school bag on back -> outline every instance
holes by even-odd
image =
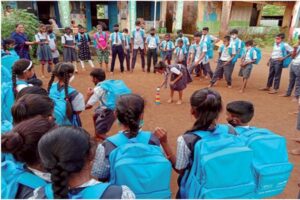
[[[98,84],[106,92],[105,95],[106,101],[104,102],[102,101],[103,104],[108,108],[112,110],[114,110],[116,105],[116,102],[119,96],[126,94],[130,94],[131,92],[131,91],[122,80],[106,80]]]
[[[207,37],[206,43],[207,45],[207,55],[209,59],[212,59],[214,54],[214,44],[210,36],[210,35],[205,36]]]
[[[231,134],[227,125],[218,125],[216,129],[212,132],[206,131],[197,131],[188,134],[194,134],[202,138],[198,141],[197,141],[194,147],[194,154],[192,162],[189,169],[185,173],[180,184],[180,198],[211,198],[215,199],[228,198],[251,198],[254,196],[255,184],[251,166],[254,152],[245,145],[244,141]]]
[[[73,112],[72,110],[71,99],[67,100],[69,101],[67,102],[64,90],[59,91],[58,88],[58,83],[53,83],[50,90],[49,97],[53,100],[54,104],[54,114],[56,122],[58,125],[62,125],[71,126],[71,125],[78,126],[76,116],[72,114]],[[68,91],[69,95],[75,92],[77,92],[75,89],[69,86],[68,89]]]
[[[127,185],[135,194],[137,198],[171,198],[170,184],[172,168],[170,163],[164,156],[159,146],[153,145],[149,145],[149,141],[151,136],[151,132],[139,131],[137,137],[129,139],[121,132],[107,139],[109,141],[114,144],[117,148],[112,151],[109,156],[110,170],[110,183],[118,185]]]
[[[288,68],[292,60],[292,57],[290,56],[286,58],[283,60],[283,68]],[[287,56],[288,54],[287,50],[286,50],[283,41],[281,44],[280,42],[280,46],[282,53],[283,57]]]
[[[289,162],[288,157],[286,142],[285,138],[273,133],[272,131],[265,129],[251,127],[249,130],[244,132],[239,135],[245,140],[249,148],[253,150],[254,154],[253,165],[255,173],[257,187],[256,190],[256,198],[262,198],[271,197],[282,193],[287,183],[293,168],[293,165]]]
[[[100,183],[90,186],[87,187],[83,189],[77,194],[68,194],[70,200],[71,199],[101,199],[102,196],[105,191],[110,185],[109,183]],[[49,199],[54,199],[54,195],[52,187],[52,184],[47,184],[44,188],[46,198]]]
[[[253,51],[256,51],[256,54],[257,58],[255,62],[254,63],[254,64],[258,64],[260,61],[262,57],[261,50],[259,48],[255,47],[253,47],[250,51],[250,57],[253,61]]]
[[[20,184],[30,188],[34,190],[47,184],[47,182],[41,178],[31,173],[24,170],[21,166],[21,165],[15,163],[11,161],[5,161],[1,163],[1,172],[2,170],[1,179],[2,184],[1,182],[2,187],[1,196],[2,199],[15,199],[17,194],[18,189],[20,185]]]
[[[231,61],[232,64],[236,63],[237,59],[238,59],[238,55],[235,55],[233,59]],[[232,47],[230,46],[228,47],[229,55],[232,56]],[[219,48],[221,48],[221,52],[223,52],[225,48],[224,44]]]

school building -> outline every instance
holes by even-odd
[[[173,32],[181,28],[184,33],[192,33],[198,29],[198,30],[205,26],[209,27],[212,33],[223,35],[227,33],[230,28],[235,27],[241,27],[248,28],[252,31],[258,31],[263,32],[265,27],[281,27],[286,29],[291,38],[296,34],[300,34],[300,0],[294,1],[222,1],[185,1],[181,0],[173,1],[138,1],[134,0],[126,1],[70,1],[64,0],[62,1],[13,1],[7,2],[14,8],[24,8],[36,14],[43,23],[48,23],[49,19],[54,17],[60,27],[70,26],[71,19],[77,23],[86,26],[88,30],[92,30],[100,21],[105,23],[110,31],[112,31],[113,25],[117,23],[120,24],[121,28],[128,27],[131,31],[135,26],[134,22],[138,19],[143,21],[146,30],[155,25],[160,33],[168,32]],[[283,16],[262,16],[262,7],[269,4],[281,6],[285,6],[285,10]]]

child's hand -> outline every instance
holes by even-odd
[[[87,96],[92,96],[94,92],[92,88],[88,88],[87,92]]]
[[[171,81],[170,84],[172,87],[174,85],[174,81]]]
[[[154,135],[159,139],[161,143],[167,143],[167,131],[161,128],[157,127],[154,132]]]

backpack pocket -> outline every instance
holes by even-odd
[[[255,169],[256,170],[257,186],[257,198],[261,198],[274,196],[280,194],[284,189],[287,183],[293,168],[293,164],[287,162],[285,163],[281,163],[268,165],[264,165],[260,167]]]

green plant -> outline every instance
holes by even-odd
[[[38,31],[39,21],[37,17],[33,14],[26,11],[28,10],[18,9],[14,9],[14,10],[10,15],[6,16],[5,17],[2,13],[1,26],[2,26],[1,31],[2,38],[9,38],[12,32],[15,31],[15,25],[19,23],[23,24],[25,28],[25,32],[28,37],[29,41],[33,41],[35,39],[34,36],[37,32]],[[31,53],[35,53],[37,47],[38,46],[34,45],[32,50]]]

